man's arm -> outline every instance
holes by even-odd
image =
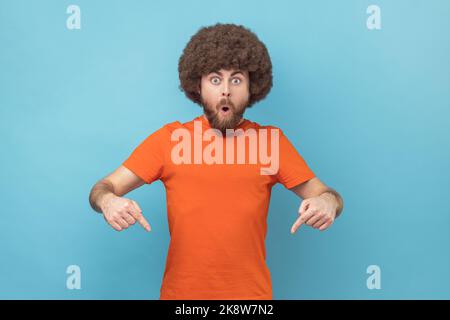
[[[107,197],[109,197],[115,195],[114,191],[114,187],[111,182],[104,178],[96,183],[91,190],[89,197],[89,202],[92,208],[97,212],[102,213],[103,201],[107,199]]]
[[[112,173],[106,177],[97,182],[92,189],[89,197],[89,201],[92,208],[96,211],[102,213],[101,209],[103,201],[107,198],[115,195],[120,197],[145,184],[143,180],[127,168],[122,165]]]
[[[289,189],[295,193],[300,197],[304,199],[320,196],[323,197],[327,197],[331,201],[335,201],[337,206],[336,213],[337,218],[343,210],[343,200],[339,193],[335,190],[327,186],[323,183],[316,177],[315,177],[301,184]]]
[[[142,215],[142,211],[136,202],[133,200],[122,198],[122,196],[135,189],[143,185],[146,182],[124,166],[120,166],[114,172],[96,183],[91,190],[89,197],[89,201],[92,208],[96,211],[103,214],[104,218],[112,227],[118,231],[125,229],[137,221],[148,231],[151,229],[149,224]]]

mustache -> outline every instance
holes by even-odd
[[[218,104],[217,103],[216,109],[219,110],[220,110],[221,107],[226,105],[227,106],[231,108],[233,110],[235,110],[235,106],[234,105],[230,100],[226,98],[222,98]]]

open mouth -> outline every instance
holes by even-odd
[[[224,113],[227,113],[230,109],[228,106],[224,105],[225,106],[221,106],[220,110]]]

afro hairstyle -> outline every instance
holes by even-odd
[[[214,26],[203,27],[192,37],[185,47],[179,60],[178,69],[180,82],[179,89],[184,92],[187,97],[195,103],[201,105],[201,97],[198,90],[202,76],[221,69],[229,70],[234,69],[246,70],[249,74],[250,84],[250,97],[247,107],[251,107],[255,103],[265,98],[271,89],[272,85],[272,66],[270,57],[266,47],[253,32],[241,25],[216,23]]]

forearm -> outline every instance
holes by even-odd
[[[341,196],[335,190],[331,188],[328,188],[327,190],[320,194],[320,196],[330,197],[334,202],[335,200],[337,205],[336,212],[336,218],[340,215],[343,209],[343,200]]]
[[[102,180],[98,182],[97,182],[92,189],[89,196],[89,201],[92,208],[96,211],[100,213],[102,213],[102,205],[103,203],[108,197],[115,196],[114,187],[111,182],[110,182],[106,180]]]

